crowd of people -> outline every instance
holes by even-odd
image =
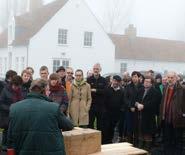
[[[12,70],[7,71],[6,76],[4,81],[0,81],[0,128],[3,128],[2,149],[14,148],[18,154],[25,155],[43,154],[43,151],[53,155],[61,155],[65,154],[63,141],[60,129],[67,130],[71,130],[75,126],[86,128],[99,129],[102,133],[102,144],[108,144],[114,142],[115,130],[118,134],[117,142],[127,142],[131,143],[135,146],[152,152],[152,148],[159,146],[163,155],[183,155],[183,136],[185,125],[185,85],[181,76],[169,71],[166,75],[156,74],[151,70],[143,74],[138,71],[133,71],[131,75],[127,72],[123,73],[123,76],[116,75],[105,77],[101,77],[101,65],[98,63],[93,66],[92,71],[88,72],[86,77],[81,69],[78,69],[74,72],[73,68],[60,66],[55,73],[49,74],[47,66],[40,67],[40,78],[35,80],[33,77],[34,71],[32,67],[27,67],[19,77],[16,72]]]

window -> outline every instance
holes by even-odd
[[[21,57],[21,70],[24,70],[25,68],[25,57]]]
[[[60,60],[53,60],[53,72],[57,72],[56,71],[60,65]]]
[[[88,46],[91,47],[92,46],[92,42],[93,32],[85,32],[84,35],[84,46]]]
[[[69,60],[65,59],[67,60],[62,60],[62,65],[64,68],[69,67]]]
[[[68,30],[66,29],[59,29],[58,32],[58,44],[61,45],[66,45],[67,43],[67,38]]]
[[[120,73],[123,73],[127,71],[127,63],[121,63],[120,66]]]
[[[53,72],[57,72],[55,71],[61,66],[65,67],[63,68],[69,67],[70,63],[70,60],[66,58],[57,58],[53,59]]]

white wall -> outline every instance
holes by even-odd
[[[4,78],[6,73],[9,69],[15,70],[20,76],[22,71],[22,70],[26,68],[27,66],[27,50],[26,46],[16,46],[18,47],[13,47],[12,50],[12,64],[10,69],[9,67],[9,60],[8,49],[6,48],[1,48],[0,51],[1,55],[0,53],[0,77],[3,78]],[[16,63],[16,59],[17,57],[19,61],[17,62]],[[24,57],[24,62],[22,62],[22,58]],[[6,58],[6,63],[5,61]]]
[[[114,68],[114,53],[115,49],[114,45],[110,39],[104,31],[98,22],[88,8],[84,2],[80,0],[76,1],[77,0],[71,0],[39,31],[30,41],[29,58],[29,66],[35,67],[36,71],[35,77],[37,77],[40,66],[45,65],[49,67],[50,72],[52,72],[52,58],[70,58],[71,62],[71,66],[75,69],[80,68],[84,70],[84,74],[88,70],[92,68],[93,64],[97,62],[100,62],[102,66],[102,73],[113,72]],[[68,29],[68,45],[64,46],[58,46],[58,28]],[[84,31],[88,31],[93,32],[93,46],[89,48],[84,48],[83,43]],[[60,53],[65,53],[65,56],[64,56]]]
[[[154,61],[138,60],[133,60],[124,59],[120,60],[116,60],[115,70],[116,72],[120,72],[120,64],[123,63],[127,63],[127,69],[131,74],[131,72],[136,70],[137,71],[142,71],[140,70],[144,71],[152,69],[152,70],[161,72],[162,73],[166,71],[176,71],[178,73],[185,73],[185,63],[171,62],[166,62]]]
[[[8,55],[7,48],[1,48],[0,51],[0,76],[1,78],[5,78],[5,74],[8,69]],[[5,61],[6,59],[6,63]]]
[[[16,71],[20,76],[21,74],[21,73],[27,66],[27,47],[25,46],[16,46],[18,47],[14,47],[12,53],[12,69]],[[24,57],[24,62],[22,62],[22,58]],[[18,57],[18,63],[16,60]]]

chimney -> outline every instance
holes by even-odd
[[[32,12],[37,9],[42,7],[43,5],[43,4],[42,0],[29,0],[29,11]]]
[[[128,26],[129,27],[125,29],[125,35],[130,39],[135,39],[137,34],[137,31],[133,24],[131,24]]]

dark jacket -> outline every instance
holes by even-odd
[[[90,76],[92,77],[87,78],[87,82],[90,84],[91,88],[92,89],[96,89],[96,92],[92,92],[91,94],[92,98],[92,102],[91,107],[92,109],[92,107],[99,111],[102,111],[104,108],[105,95],[105,91],[107,87],[107,83],[105,78],[101,76],[100,75],[98,79],[97,80],[94,76]]]
[[[111,112],[116,112],[125,111],[125,107],[126,109],[125,105],[124,96],[124,92],[123,88],[119,88],[121,89],[115,91],[112,87],[108,87],[106,90],[105,95],[105,107],[106,111]]]
[[[66,77],[65,75],[62,79],[61,77],[61,83],[64,88],[66,88]]]
[[[28,93],[29,93],[29,89],[31,85],[31,81],[32,82],[30,79],[27,83],[23,83],[22,86],[21,91],[22,89],[22,95],[24,99],[25,99]]]
[[[0,81],[0,95],[2,91],[5,86],[5,82],[4,81]]]
[[[11,105],[12,104],[23,99],[21,89],[20,89],[16,92],[12,90],[11,85],[6,85],[3,89],[0,95],[0,127],[2,128],[6,128],[4,129],[8,128],[8,121],[9,109]]]
[[[174,87],[174,92],[171,103],[172,105],[172,123],[175,128],[182,128],[180,127],[184,128],[185,126],[185,86],[184,86],[179,83],[177,83]],[[161,120],[164,120],[163,116],[164,100],[167,88],[166,86],[164,89],[163,96],[161,104],[160,114],[161,118]]]
[[[69,130],[73,129],[72,123],[65,117],[63,113],[60,112],[59,105],[50,101],[47,97],[40,94],[34,93],[30,93],[25,100],[18,102],[10,107],[10,121],[8,133],[8,147],[16,149],[16,155],[65,155],[64,143],[62,134],[60,130]]]
[[[144,109],[140,112],[139,113],[140,117],[141,115],[141,129],[142,133],[147,134],[152,134],[156,128],[155,123],[155,118],[156,110],[155,112],[156,104],[157,97],[158,93],[157,95],[157,90],[153,87],[150,88],[144,97],[143,96],[145,91],[144,87],[140,89],[139,88],[138,97],[136,100],[138,102],[144,105]]]
[[[138,86],[133,85],[135,84],[131,82],[131,83],[126,86],[125,91],[125,101],[128,108],[135,107],[135,103],[137,98],[139,89],[143,87],[141,84],[136,85]]]
[[[67,93],[65,89],[61,84],[57,84],[57,86],[55,87],[50,86],[50,91],[49,98],[54,102],[58,103],[60,106],[61,112],[65,113],[66,114],[68,106],[68,101],[69,103]]]
[[[162,93],[161,88],[160,88],[162,84],[158,83],[160,84],[155,84],[154,88],[156,89],[157,94],[156,98],[157,96],[156,101],[156,109],[155,107],[156,111],[156,115],[160,116],[159,115],[160,111],[160,106],[162,97]]]

